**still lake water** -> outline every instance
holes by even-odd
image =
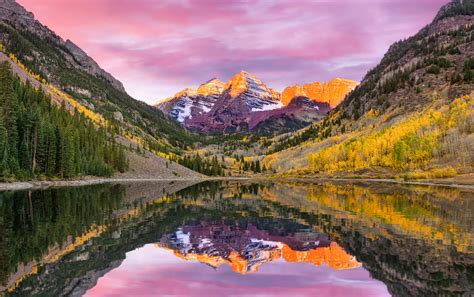
[[[158,296],[162,295],[209,296],[472,296],[474,292],[474,190],[375,183],[256,183],[237,181],[196,183],[179,182],[113,184],[32,191],[0,192],[0,296]]]

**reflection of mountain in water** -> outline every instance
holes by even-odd
[[[121,264],[127,253],[150,243],[155,243],[182,228],[182,233],[195,233],[201,227],[207,238],[213,239],[206,230],[214,225],[237,226],[241,236],[277,242],[286,245],[291,251],[281,248],[281,259],[303,262],[326,249],[332,249],[329,239],[357,258],[375,279],[383,281],[393,296],[472,296],[474,291],[474,234],[473,230],[474,195],[472,190],[383,184],[345,183],[324,182],[319,184],[272,183],[256,184],[227,181],[204,183],[167,195],[182,187],[176,184],[143,186],[132,184],[122,187],[81,188],[73,191],[65,189],[33,192],[31,197],[25,193],[0,195],[0,210],[4,218],[0,222],[0,230],[5,236],[0,236],[0,275],[11,279],[16,267],[33,262],[39,262],[34,271],[19,282],[11,292],[6,292],[5,296],[79,296],[94,286],[98,278]],[[68,250],[68,235],[84,237],[97,226],[104,226],[103,231]],[[48,245],[56,242],[64,246],[52,261],[47,261]],[[229,259],[232,250],[241,255],[242,249],[240,243],[233,243],[219,255],[224,259]],[[301,243],[314,241],[319,240],[318,248],[301,249]],[[313,234],[305,240],[300,233]],[[251,234],[252,227],[261,233]],[[267,252],[271,249],[258,248]]]
[[[267,230],[260,230],[250,223],[245,226],[237,224],[226,224],[222,221],[207,222],[207,220],[195,225],[187,225],[180,228],[174,233],[164,235],[156,246],[160,248],[166,248],[174,250],[175,255],[186,260],[195,260],[215,268],[224,264],[230,266],[233,271],[242,274],[257,272],[259,266],[265,263],[273,261],[281,258],[288,262],[301,262],[310,263],[317,266],[324,264],[334,269],[349,269],[361,266],[354,257],[348,254],[335,242],[331,242],[327,236],[312,232],[299,232],[286,235],[273,234]]]

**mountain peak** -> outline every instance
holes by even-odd
[[[252,76],[254,77],[252,74],[244,70],[242,70],[236,74],[238,75],[245,76],[250,77],[248,76]]]
[[[188,96],[193,96],[197,95],[197,90],[192,88],[186,88],[176,93],[174,97],[177,98],[175,97]]]
[[[439,11],[435,18],[435,22],[436,21],[449,17],[463,15],[473,15],[474,13],[474,2],[471,0],[451,0],[451,1],[443,6]]]
[[[205,85],[215,83],[222,83],[222,84],[224,83],[217,78],[216,77],[209,79],[209,80],[202,84],[203,85]]]
[[[233,98],[238,96],[246,92],[256,96],[261,95],[265,95],[265,97],[272,97],[273,92],[260,80],[255,76],[246,71],[242,70],[231,78],[226,82],[225,89],[229,89],[229,95]]]
[[[198,95],[206,96],[211,95],[216,95],[221,94],[223,93],[225,84],[217,78],[214,78],[200,85],[197,90]]]

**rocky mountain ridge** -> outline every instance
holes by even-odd
[[[125,92],[123,84],[102,68],[89,56],[86,53],[70,40],[64,40],[58,35],[35,19],[34,14],[28,11],[15,1],[13,0],[0,0],[0,20],[5,22],[15,28],[15,29],[27,31],[53,43],[64,50],[60,52],[67,61],[84,71],[99,78],[103,79],[113,85],[118,91]],[[46,68],[42,68],[49,80],[50,79],[54,79],[54,74],[48,74]],[[30,57],[34,59],[38,57]]]
[[[253,75],[245,71],[241,71],[228,80],[225,84],[215,78],[195,89],[187,88],[179,92],[174,96],[156,104],[158,108],[172,119],[180,123],[187,129],[208,132],[229,132],[238,131],[242,132],[255,131],[267,134],[287,132],[303,127],[323,117],[343,99],[358,83],[354,81],[337,78],[325,83],[314,82],[300,86],[287,87],[281,94],[275,90],[266,86],[263,82]],[[308,100],[300,100],[304,97]],[[296,98],[300,99],[293,103]]]
[[[291,86],[284,89],[281,95],[281,100],[284,105],[288,105],[294,97],[302,96],[307,97],[316,102],[321,102],[328,103],[331,108],[335,108],[344,99],[348,92],[353,91],[358,84],[359,83],[354,81],[340,78],[336,78],[324,83],[317,82],[307,83],[309,84]]]

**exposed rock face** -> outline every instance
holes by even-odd
[[[253,111],[272,110],[280,107],[279,94],[262,83],[259,79],[245,71],[242,71],[231,78],[226,84],[225,88],[230,99],[237,99],[242,101]]]
[[[274,89],[268,87],[260,80],[248,72],[242,71],[230,79],[224,84],[217,79],[213,79],[202,85],[197,89],[186,89],[158,104],[158,108],[173,119],[181,123],[188,129],[209,132],[218,132],[253,131],[266,134],[287,132],[301,128],[323,117],[344,98],[344,96],[358,83],[342,79],[336,79],[324,84],[314,83],[301,86],[296,86],[285,89],[284,97]],[[302,97],[293,104],[289,104],[296,97]]]
[[[264,134],[266,135],[278,133],[279,134],[294,131],[302,128],[314,122],[323,118],[331,109],[328,103],[318,103],[306,97],[296,97],[288,105],[276,110],[259,112],[252,115],[249,122],[249,129],[259,134]]]
[[[113,116],[115,120],[119,122],[123,122],[124,119],[122,113],[117,111],[115,112],[114,112]]]
[[[352,90],[358,85],[358,82],[345,79],[337,78],[324,83],[316,82],[306,84],[302,86],[291,86],[286,88],[282,93],[281,100],[284,105],[288,105],[296,97],[302,96],[307,97],[316,102],[328,103],[332,109],[337,106],[345,97]]]
[[[199,116],[186,123],[188,128],[195,130],[210,132],[226,132],[249,131],[248,124],[252,114],[257,112],[274,110],[283,107],[275,91],[270,89],[254,76],[244,71],[233,76],[226,84],[225,90],[208,113]]]
[[[215,78],[214,78],[199,86],[197,90],[197,94],[203,96],[221,95],[224,90],[225,85],[224,84],[224,83],[219,80]]]
[[[104,70],[89,56],[81,49],[70,40],[66,40],[64,44],[69,51],[72,55],[77,63],[75,66],[77,66],[88,73],[93,75],[98,76],[103,78],[113,85],[116,89],[120,91],[125,92],[123,84],[112,76],[112,75]]]
[[[211,79],[211,80],[201,85],[196,89],[188,88],[183,90],[172,97],[159,104],[158,107],[161,111],[168,115],[173,119],[181,123],[184,123],[196,116],[208,113],[221,95],[224,89],[224,83],[216,79]]]
[[[36,20],[35,19],[33,13],[27,11],[19,4],[13,0],[0,0],[0,21],[5,22],[19,31],[27,31],[36,35],[47,41],[52,43],[57,47],[61,49],[61,52],[66,60],[70,63],[70,66],[80,69],[90,74],[108,81],[114,88],[122,92],[126,92],[122,84],[110,74],[104,70],[90,57],[82,50],[70,40],[65,41],[48,28]],[[9,37],[7,36],[0,36],[3,41]]]

